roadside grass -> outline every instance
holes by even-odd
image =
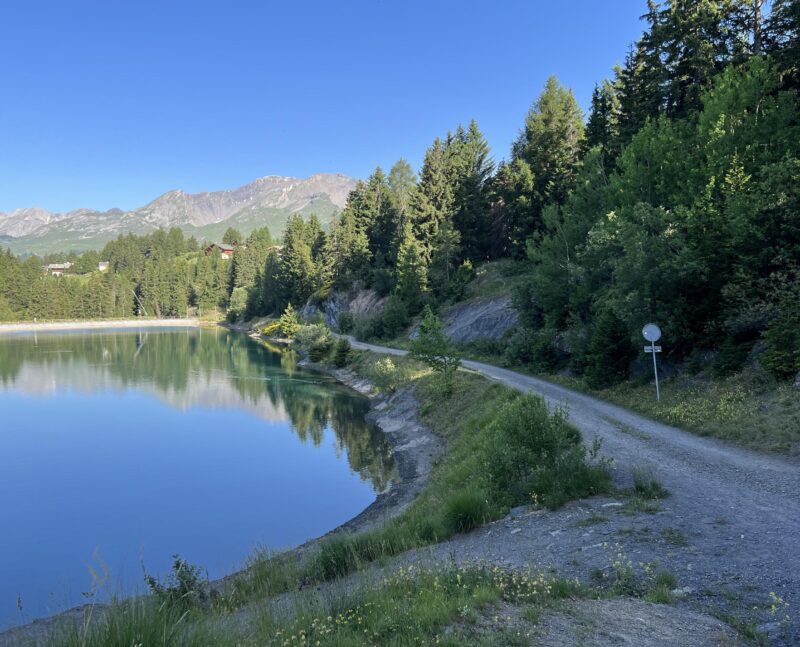
[[[628,381],[607,389],[591,390],[580,379],[559,375],[543,375],[545,379],[614,403],[670,425],[704,436],[713,437],[756,450],[795,455],[800,453],[800,398],[796,389],[789,383],[777,381],[761,369],[752,367],[725,378],[715,378],[695,376],[665,379],[661,380],[661,401],[655,401],[653,384]]]
[[[513,571],[494,566],[475,564],[423,568],[414,566],[401,568],[382,579],[331,597],[303,592],[295,603],[296,614],[280,618],[265,609],[254,623],[229,623],[224,616],[200,610],[189,611],[143,598],[114,604],[86,623],[63,626],[47,639],[46,647],[130,647],[134,645],[161,647],[287,645],[295,646],[396,645],[437,644],[455,646],[467,644],[490,645],[527,645],[535,622],[530,621],[512,628],[505,626],[502,618],[496,616],[492,625],[476,632],[474,627],[479,617],[485,621],[499,605],[518,607],[520,617],[539,617],[541,611],[563,600],[602,597],[605,593],[572,580],[555,578],[531,571]]]
[[[491,629],[494,636],[477,637],[473,628],[479,618],[491,617],[491,610],[501,603],[518,607],[545,606],[564,599],[576,599],[597,595],[592,590],[573,581],[548,578],[542,574],[508,571],[497,567],[475,566],[452,566],[447,568],[429,570],[412,567],[398,570],[376,586],[334,606],[303,615],[290,624],[276,627],[271,638],[267,637],[266,645],[348,645],[369,644],[393,646],[427,644],[437,644],[455,647],[466,644],[507,645],[528,645],[533,622],[513,629],[504,628],[500,617]],[[498,634],[503,634],[503,642],[496,642]]]
[[[670,572],[661,570],[655,573],[648,581],[643,595],[644,599],[649,602],[661,604],[668,604],[672,602],[674,597],[672,593],[676,586],[676,577]]]
[[[451,396],[441,390],[438,377],[410,359],[392,357],[391,379],[384,383],[387,391],[409,385],[420,403],[420,418],[447,443],[446,456],[435,465],[426,488],[401,514],[372,531],[334,535],[307,554],[255,552],[242,572],[200,606],[187,608],[167,603],[157,604],[154,597],[120,602],[97,614],[91,623],[66,629],[53,644],[74,646],[187,645],[329,645],[375,644],[408,645],[423,643],[466,644],[461,631],[480,610],[499,601],[529,605],[552,599],[587,595],[590,590],[576,583],[486,567],[410,570],[389,577],[380,587],[356,587],[350,596],[310,610],[303,603],[293,606],[291,622],[264,616],[252,638],[218,633],[218,621],[245,607],[283,594],[297,597],[326,581],[340,578],[408,550],[438,542],[503,516],[512,506],[532,503],[555,509],[567,501],[610,491],[608,465],[595,461],[561,411],[549,411],[542,399],[518,393],[472,372],[458,371]],[[385,358],[367,353],[352,353],[351,366],[358,374],[372,378]]]
[[[359,375],[371,382],[380,392],[393,392],[398,388],[431,373],[430,369],[426,366],[405,356],[380,355],[367,351],[351,350],[349,358],[350,367]],[[326,359],[333,360],[332,356]]]
[[[339,578],[373,563],[409,550],[445,540],[457,533],[471,530],[489,521],[500,518],[514,505],[534,503],[533,493],[541,504],[555,509],[569,500],[610,491],[610,480],[607,465],[589,459],[576,431],[567,425],[562,412],[550,412],[540,398],[522,395],[473,373],[462,371],[457,374],[452,395],[445,396],[439,386],[437,377],[407,358],[397,358],[398,384],[411,384],[420,403],[420,416],[447,444],[447,457],[434,467],[427,487],[402,513],[379,528],[355,534],[342,534],[323,541],[318,551],[301,565],[280,556],[256,555],[229,597],[231,606],[240,606],[250,600],[292,589],[298,586]],[[353,369],[367,378],[382,358],[361,353],[353,361]],[[526,425],[516,430],[517,436],[505,436],[513,421],[521,421]],[[493,473],[498,464],[505,464],[505,472]],[[528,438],[533,445],[519,445],[520,438]],[[498,447],[507,453],[504,458],[496,453]],[[518,485],[528,483],[530,490]]]
[[[712,437],[759,451],[800,456],[800,400],[797,389],[787,382],[780,382],[758,366],[747,367],[738,373],[724,377],[702,374],[690,376],[686,375],[660,379],[661,400],[655,401],[655,388],[649,379],[629,380],[606,389],[590,389],[580,377],[561,374],[537,372],[530,366],[509,361],[505,353],[508,344],[501,340],[478,340],[460,347],[466,358],[529,374],[618,405],[659,421],[702,436]],[[611,420],[623,432],[647,440],[648,436]]]
[[[354,535],[342,535],[323,542],[318,555],[312,562],[306,575],[311,581],[341,577],[370,563],[414,548],[445,540],[457,533],[470,530],[488,521],[502,517],[511,506],[532,502],[534,493],[544,505],[555,509],[569,500],[609,491],[610,481],[605,464],[586,462],[586,452],[577,433],[569,427],[560,412],[549,412],[541,399],[518,394],[475,374],[459,372],[452,395],[446,398],[438,387],[438,377],[426,373],[414,380],[415,393],[420,402],[423,421],[448,442],[447,458],[434,468],[428,486],[403,513],[379,529]],[[516,436],[508,432],[515,421],[523,423]],[[498,448],[507,453],[505,462],[497,453]],[[523,437],[529,442],[529,446],[519,443]]]

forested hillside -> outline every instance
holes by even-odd
[[[157,317],[181,317],[191,313],[201,315],[210,311],[224,311],[237,287],[253,284],[273,244],[268,229],[263,226],[245,239],[233,227],[224,233],[223,243],[240,243],[232,259],[223,258],[218,247],[200,246],[194,238],[186,239],[181,229],[159,230],[147,235],[128,234],[108,243],[100,252],[87,252],[81,255],[53,255],[43,258],[32,256],[23,260],[6,251],[0,254],[0,321],[122,318],[134,316]],[[62,277],[52,276],[45,270],[45,263],[65,261],[73,264]],[[109,264],[105,273],[97,269],[101,260]]]
[[[325,232],[316,220],[291,219],[280,248],[270,248],[266,233],[238,249],[231,263],[203,255],[191,257],[174,232],[118,239],[101,253],[114,272],[78,283],[42,277],[40,261],[3,257],[0,267],[0,318],[43,316],[105,316],[142,311],[162,317],[183,314],[187,304],[206,309],[230,305],[231,317],[271,314],[339,289],[362,285],[390,297],[382,316],[359,325],[366,337],[393,337],[426,305],[457,300],[479,262],[511,257],[524,277],[514,299],[523,323],[509,343],[518,360],[548,366],[562,362],[600,387],[623,377],[640,341],[638,331],[645,321],[656,320],[664,331],[665,351],[678,360],[705,349],[721,348],[734,365],[760,342],[763,364],[781,378],[796,374],[800,362],[800,1],[774,0],[769,11],[761,0],[673,0],[649,4],[644,35],[632,46],[623,64],[595,87],[590,114],[585,118],[571,91],[550,77],[528,112],[507,159],[497,165],[476,122],[457,127],[430,145],[418,174],[402,159],[386,173],[379,168],[351,192],[346,206]],[[170,252],[161,253],[158,239],[175,240]]]

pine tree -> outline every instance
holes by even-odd
[[[419,182],[411,197],[411,209],[414,234],[421,248],[426,262],[430,259],[434,240],[442,221],[453,218],[454,198],[453,189],[448,172],[446,146],[440,138],[436,138],[432,146],[427,149],[420,175]],[[403,238],[407,237],[404,229]]]
[[[284,235],[282,256],[280,266],[280,281],[283,292],[283,304],[293,300],[298,303],[305,303],[314,290],[316,270],[305,224],[301,216],[298,214],[290,218]]]
[[[602,153],[606,170],[612,169],[615,160],[619,152],[620,120],[621,106],[619,96],[619,84],[605,79],[600,86],[596,85],[593,92],[590,112],[586,128],[586,138],[584,144],[586,152],[597,146]],[[615,71],[617,75],[622,71],[618,67]]]
[[[299,321],[296,313],[291,303],[288,303],[284,311],[279,320],[279,323],[282,334],[289,339],[293,339],[299,328]]]
[[[244,241],[242,234],[238,230],[233,227],[228,227],[224,233],[222,239],[222,243],[232,245],[240,243]]]
[[[441,320],[431,310],[430,306],[426,305],[424,311],[417,336],[411,341],[410,357],[427,364],[436,372],[442,376],[444,392],[449,395],[452,391],[454,375],[461,363],[461,359],[450,340],[445,333]]]
[[[410,223],[406,223],[404,230],[403,238],[398,251],[396,293],[405,303],[413,313],[422,305],[423,297],[427,291],[427,269],[422,246],[415,236]]]
[[[461,237],[459,231],[448,221],[444,221],[440,227],[434,242],[433,252],[430,269],[430,277],[434,292],[439,298],[446,298],[451,296],[452,281],[459,263],[460,255],[460,243]]]
[[[489,184],[495,165],[491,159],[489,145],[474,119],[464,134],[457,147],[457,159],[455,165],[453,227],[459,232],[463,256],[473,260],[483,260],[490,254],[491,211]]]
[[[573,186],[584,136],[583,116],[571,90],[564,88],[554,76],[547,80],[544,90],[526,116],[524,129],[513,145],[512,158],[526,160],[533,174],[535,189],[546,203],[562,204]]]
[[[775,59],[784,77],[784,87],[797,90],[800,86],[800,0],[773,0],[772,10],[766,24],[764,41],[767,49]]]

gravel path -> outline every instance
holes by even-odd
[[[486,558],[519,566],[550,566],[563,574],[587,576],[587,569],[608,566],[611,558],[603,544],[618,545],[633,562],[657,560],[676,574],[680,587],[688,587],[687,597],[706,608],[717,607],[728,613],[752,617],[775,644],[800,644],[800,464],[792,460],[750,452],[658,423],[616,406],[536,378],[475,361],[464,361],[462,365],[519,391],[540,394],[552,405],[567,406],[570,422],[580,430],[588,444],[597,436],[602,440],[601,454],[613,460],[614,482],[621,487],[630,485],[634,468],[649,468],[669,493],[657,514],[625,515],[624,500],[598,499],[571,505],[554,514],[524,514],[501,521],[428,550],[434,559],[456,554],[459,559]],[[403,356],[403,351],[350,340],[354,348]],[[784,601],[773,614],[768,603],[772,591]],[[585,525],[593,516],[607,519]]]

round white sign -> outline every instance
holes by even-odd
[[[652,323],[648,323],[643,327],[642,332],[643,335],[646,340],[651,342],[655,342],[659,340],[661,336],[661,330],[657,325]]]

